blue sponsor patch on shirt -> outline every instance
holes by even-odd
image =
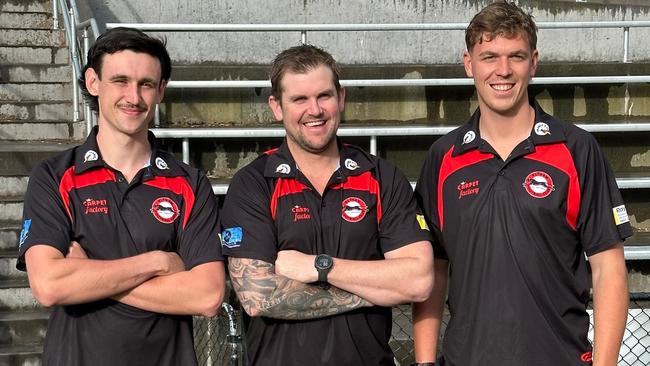
[[[221,237],[222,245],[228,248],[235,248],[241,245],[243,235],[243,231],[241,227],[234,227],[223,230]]]
[[[31,225],[31,219],[25,219],[23,223],[23,227],[21,233],[20,232],[19,245],[19,250],[23,245],[28,236],[30,227]]]

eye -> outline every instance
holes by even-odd
[[[155,83],[147,81],[148,82],[144,82],[140,85],[142,85],[142,87],[147,88],[154,88],[156,87]]]

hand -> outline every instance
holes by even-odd
[[[275,273],[303,283],[311,283],[318,280],[318,273],[314,265],[315,255],[311,255],[293,250],[284,250],[278,252],[277,258],[275,262]]]
[[[78,242],[74,241],[73,240],[70,244],[68,252],[66,256],[64,257],[69,258],[84,259],[88,259],[88,257],[83,248]]]
[[[158,275],[168,275],[183,271],[185,271],[184,262],[178,254],[174,252],[168,252],[160,251],[163,255],[164,264],[163,271]]]

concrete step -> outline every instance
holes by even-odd
[[[13,140],[17,142],[24,141],[81,141],[86,135],[86,125],[84,121],[79,122],[39,123],[0,123],[0,139],[1,143],[5,143],[10,142],[1,140]],[[13,162],[0,162],[0,165],[5,164],[13,165]],[[15,174],[14,170],[6,174]]]
[[[28,180],[29,180],[28,176],[0,176],[0,201],[3,197],[7,198],[12,197],[20,197],[24,196],[27,188]]]
[[[43,121],[70,121],[73,117],[73,108],[71,102],[52,102],[48,103],[42,102],[16,102],[7,102],[0,105],[0,122],[6,122],[23,123]]]
[[[72,98],[72,89],[69,81],[65,83],[49,83],[45,84],[33,83],[8,83],[0,84],[0,98],[3,102],[10,101],[70,101]]]
[[[66,45],[65,36],[65,32],[62,30],[43,30],[21,29],[0,29],[0,46],[32,46],[43,47],[47,46],[52,47],[63,47]]]
[[[17,312],[19,313],[9,312],[0,312],[0,345],[5,346],[19,346],[41,344],[43,343],[47,329],[47,325],[50,311],[46,310],[37,310],[39,311]]]
[[[0,12],[0,22],[3,28],[24,29],[53,29],[53,21],[49,13],[39,13],[17,12]]]
[[[19,236],[21,229],[21,225],[18,223],[0,223],[0,256],[15,256],[18,251]]]
[[[8,47],[0,47],[0,62],[4,65],[12,65],[16,64],[20,65],[29,64],[44,64],[67,65],[69,62],[69,52],[67,47],[57,48],[59,47],[22,47],[18,46]]]
[[[65,65],[32,65],[26,66],[22,65],[6,66],[0,72],[0,81],[12,83],[64,83],[73,81],[72,68],[73,67]]]
[[[41,161],[54,155],[79,143],[70,141],[58,142],[38,141],[34,142],[18,141],[0,141],[0,175],[5,176],[26,176],[30,174],[33,167]],[[0,128],[4,125],[0,123]]]
[[[27,273],[16,269],[17,256],[17,252],[5,252],[0,255],[0,281],[9,280],[27,280]],[[0,343],[2,342],[0,335]]]
[[[22,221],[22,212],[23,202],[12,202],[0,201],[0,222],[13,223],[17,223]]]
[[[0,366],[38,366],[42,365],[41,356],[43,348],[42,344],[30,344],[32,345],[11,346],[0,346]]]
[[[41,305],[35,300],[32,294],[27,279],[12,279],[10,280],[4,280],[0,281],[0,311],[14,312],[27,311],[38,311],[42,309]]]
[[[52,4],[50,0],[11,0],[0,2],[0,11],[5,12],[43,12],[45,13],[52,12]]]

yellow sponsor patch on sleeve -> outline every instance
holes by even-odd
[[[423,215],[419,214],[417,214],[416,217],[421,229],[429,231],[429,228],[427,224]]]
[[[627,214],[626,209],[624,205],[623,205],[618,206],[613,208],[613,212],[614,218],[616,225],[618,225],[629,222],[629,218]]]

